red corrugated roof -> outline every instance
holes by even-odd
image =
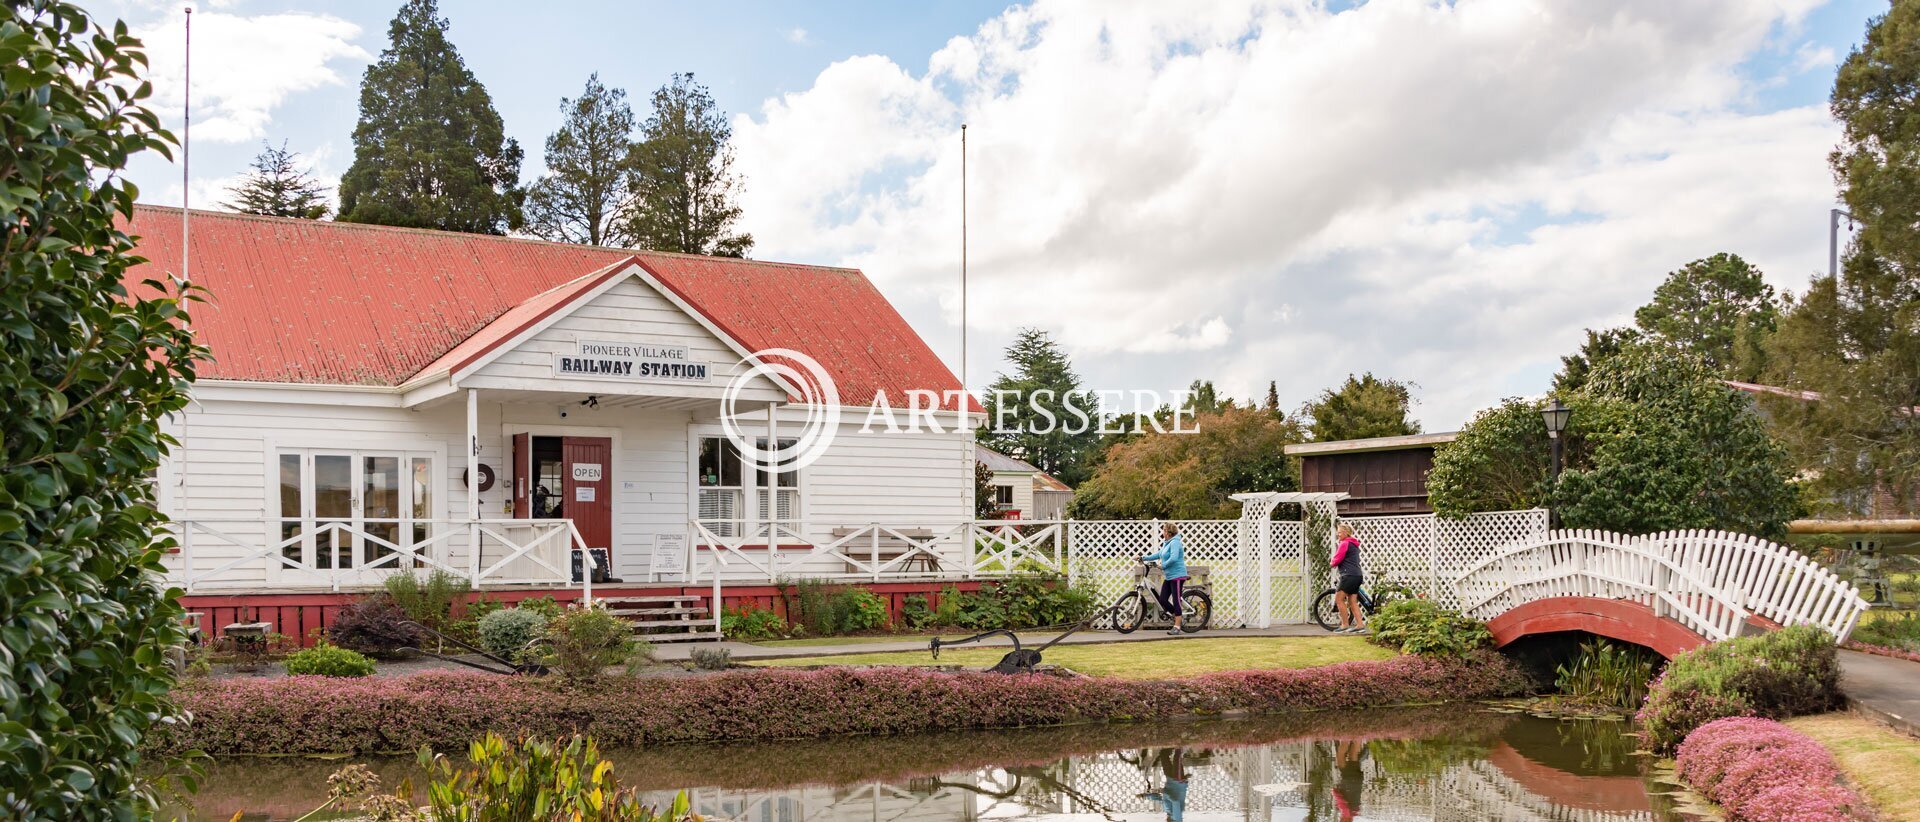
[[[508,311],[536,315],[573,290],[558,288],[632,259],[749,350],[783,347],[808,353],[830,371],[844,403],[863,406],[883,389],[897,408],[910,388],[943,392],[960,387],[956,378],[860,271],[849,269],[601,248],[480,235],[197,211],[192,216],[192,279],[211,293],[211,303],[193,309],[193,326],[216,360],[199,369],[203,378],[266,382],[398,385],[447,355]],[[129,232],[140,237],[138,252],[151,261],[130,271],[129,282],[180,270],[180,209],[138,205]]]

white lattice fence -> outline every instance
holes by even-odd
[[[1365,573],[1373,584],[1389,577],[1448,607],[1460,607],[1458,594],[1452,581],[1502,548],[1539,537],[1548,531],[1548,513],[1543,509],[1473,514],[1458,520],[1444,519],[1431,514],[1421,515],[1343,518],[1338,522],[1352,526],[1360,543]],[[1316,581],[1326,582],[1331,576],[1316,572]]]
[[[1110,603],[1135,586],[1134,569],[1139,566],[1138,557],[1158,549],[1160,522],[1103,520],[1069,522],[1069,574],[1075,582],[1085,581],[1096,590],[1100,604]],[[1252,543],[1250,526],[1240,520],[1204,520],[1196,521],[1177,521],[1189,566],[1206,566],[1214,609],[1212,624],[1219,627],[1236,626],[1248,621],[1246,606],[1255,599],[1259,581],[1243,559],[1250,559],[1240,546]]]

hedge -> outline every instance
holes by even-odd
[[[1739,717],[1712,721],[1696,728],[1679,747],[1676,763],[1681,779],[1721,806],[1730,822],[1817,822],[1874,818],[1873,807],[1842,782],[1838,765],[1828,750],[1811,738],[1773,720]]]
[[[1815,626],[1794,626],[1759,635],[1716,642],[1676,656],[1652,686],[1638,716],[1650,747],[1655,753],[1670,754],[1691,731],[1707,723],[1724,717],[1749,716],[1778,719],[1830,710],[1841,703],[1838,662],[1833,638]]]
[[[1221,673],[1176,680],[1154,681],[938,672],[912,668],[749,670],[694,677],[606,678],[596,683],[569,686],[551,678],[440,672],[364,680],[305,677],[195,681],[178,688],[173,696],[191,718],[148,735],[151,748],[166,752],[198,749],[212,755],[402,753],[422,747],[454,750],[492,730],[510,738],[585,733],[609,748],[681,743],[1024,727],[1285,711],[1346,709],[1511,696],[1532,685],[1519,666],[1485,651],[1459,661],[1407,656],[1310,668]]]

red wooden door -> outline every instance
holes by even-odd
[[[563,510],[568,518],[573,520],[587,547],[608,549],[610,557],[611,539],[611,440],[606,438],[568,436],[562,440],[562,457],[565,468],[563,476]]]
[[[531,495],[533,480],[531,435],[526,432],[512,435],[512,516],[516,519],[525,519],[532,516]]]

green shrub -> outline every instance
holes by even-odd
[[[1581,701],[1607,707],[1631,710],[1639,708],[1644,701],[1659,660],[1658,654],[1635,646],[1599,639],[1580,644],[1578,654],[1565,665],[1557,666],[1555,685],[1560,692]]]
[[[550,595],[523,599],[515,607],[519,609],[527,610],[537,613],[549,620],[553,619],[561,615],[565,608]]]
[[[471,589],[468,578],[435,568],[424,580],[412,573],[399,573],[386,577],[384,588],[395,603],[408,618],[437,632],[446,633],[450,625],[452,609]]]
[[[0,50],[8,54],[0,101],[6,147],[0,165],[0,352],[0,393],[7,413],[0,445],[0,712],[9,728],[0,734],[0,819],[104,819],[149,817],[164,764],[140,756],[141,736],[168,723],[174,712],[166,696],[175,679],[166,659],[187,633],[162,560],[175,542],[164,526],[152,473],[175,442],[160,420],[185,409],[204,347],[195,343],[186,310],[206,295],[157,265],[141,268],[131,231],[137,190],[122,172],[131,159],[148,163],[177,143],[148,108],[147,60],[139,41],[124,25],[98,24],[80,6],[55,0],[15,0],[0,24]]]
[[[1909,651],[1920,651],[1920,613],[1909,612],[1860,622],[1850,634],[1851,640],[1867,644],[1884,646]]]
[[[729,638],[743,640],[760,640],[780,638],[788,635],[787,621],[772,611],[758,608],[743,607],[727,609],[723,612],[721,622],[723,634]]]
[[[591,681],[606,667],[626,662],[647,647],[633,638],[633,624],[596,605],[570,608],[546,624],[547,645],[542,661],[548,668],[570,680]]]
[[[537,610],[531,609],[514,608],[496,610],[482,617],[477,624],[478,645],[494,656],[511,661],[520,662],[530,642],[545,635],[549,619]]]
[[[927,596],[922,595],[910,595],[903,598],[901,609],[901,623],[910,630],[923,630],[934,625],[934,612],[929,604]]]
[[[479,645],[478,623],[488,615],[507,607],[505,602],[483,595],[473,600],[465,603],[458,618],[451,621],[448,627],[448,635],[468,644]]]
[[[1431,656],[1460,657],[1472,651],[1492,645],[1492,635],[1484,623],[1425,599],[1410,599],[1390,602],[1368,620],[1373,633],[1369,638],[1373,643],[1398,650],[1403,653]]]
[[[1755,716],[1774,719],[1827,711],[1839,704],[1839,669],[1834,639],[1820,628],[1797,625],[1762,635],[1717,642],[1676,656],[1650,690],[1639,716],[1650,747],[1657,753],[1670,754],[1691,730],[1714,719],[1735,716]]]
[[[723,647],[696,647],[689,650],[689,657],[696,669],[711,671],[725,670],[731,667],[732,663],[730,651]]]
[[[289,655],[285,661],[286,672],[290,675],[312,675],[353,678],[371,676],[375,670],[375,663],[368,657],[352,650],[332,645],[323,641],[313,647],[301,650]]]
[[[943,587],[938,603],[933,607],[932,624],[941,627],[956,627],[960,625],[963,618],[964,595],[953,585]]]
[[[843,590],[836,595],[834,607],[839,632],[846,633],[883,629],[888,625],[889,617],[886,600],[866,588],[854,587]]]

